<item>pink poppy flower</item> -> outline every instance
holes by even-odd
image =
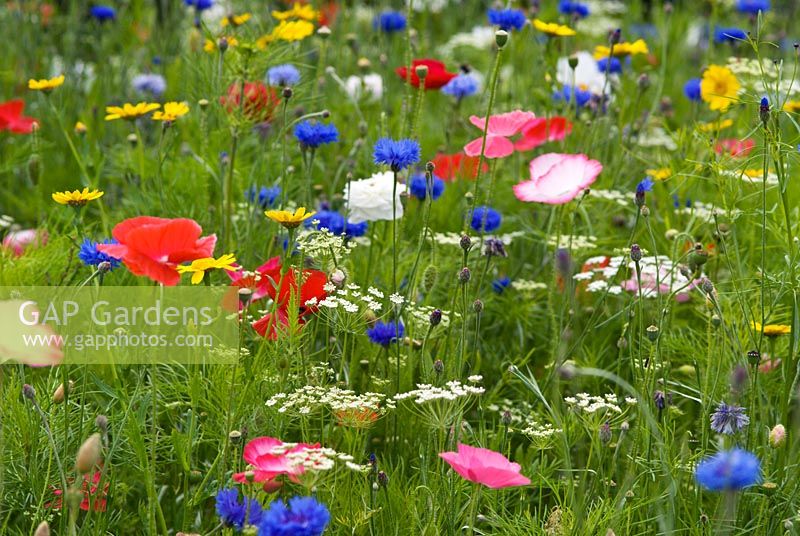
[[[529,485],[531,481],[520,473],[521,468],[519,464],[511,462],[500,453],[487,449],[470,446],[458,443],[458,452],[445,452],[439,454],[457,473],[467,480],[476,483],[495,489],[517,486]]]
[[[46,244],[48,237],[47,233],[43,231],[39,231],[35,229],[24,229],[26,230],[13,231],[9,232],[2,241],[2,246],[11,250],[15,256],[21,256],[27,248],[40,246]]]
[[[526,124],[536,118],[535,113],[518,110],[506,113],[492,116],[489,119],[484,156],[488,158],[501,158],[514,153],[514,145],[509,138],[519,133]],[[480,156],[483,143],[483,135],[467,144],[464,148],[464,152],[469,156]],[[483,131],[487,119],[472,115],[469,119],[471,123]]]
[[[566,203],[572,200],[583,190],[593,183],[604,167],[600,162],[590,159],[585,154],[572,154],[546,153],[536,158],[530,162],[530,180],[514,185],[514,193],[519,200],[527,202],[537,202],[556,205]]]
[[[657,282],[655,273],[645,272],[641,274],[641,295],[644,297],[655,297],[657,294],[666,295],[670,294],[675,288],[676,283],[669,269],[662,268]],[[686,289],[680,292],[675,295],[675,300],[680,303],[685,303],[689,301],[691,297],[690,291],[701,283],[699,279],[688,283]],[[637,294],[639,293],[639,282],[635,274],[629,279],[622,282],[620,286],[625,290]],[[685,285],[681,281],[680,286]]]
[[[514,145],[514,149],[518,151],[525,151],[533,149],[550,141],[557,141],[562,140],[571,133],[573,124],[564,117],[558,116],[547,119],[545,118],[537,118],[530,121],[521,129],[521,137]]]
[[[283,442],[276,438],[262,436],[248,442],[243,451],[243,458],[249,465],[249,470],[253,472],[253,477],[252,481],[261,483],[270,481],[281,475],[288,475],[291,479],[296,480],[296,476],[301,474],[306,470],[302,464],[291,464],[287,454],[305,451],[307,449],[319,448],[319,444],[313,445],[302,443],[292,444]],[[233,474],[233,479],[238,483],[248,483],[246,472]]]
[[[252,272],[244,270],[226,271],[232,282],[232,285],[239,288],[247,288],[253,291],[251,297],[251,301],[255,301],[263,298],[272,290],[279,280],[281,267],[281,260],[279,255],[268,260]]]
[[[736,158],[743,158],[747,157],[755,146],[755,142],[749,138],[742,141],[735,139],[724,139],[719,141],[715,146],[715,150],[718,154],[727,155]]]

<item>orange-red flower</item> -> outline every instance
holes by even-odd
[[[13,100],[0,103],[0,131],[7,131],[18,134],[28,134],[32,132],[37,122],[34,118],[28,117],[22,115],[24,108],[24,101],[20,100]]]
[[[249,119],[255,121],[266,121],[271,118],[280,101],[279,97],[274,89],[266,86],[263,82],[258,81],[244,83],[244,91],[245,101],[242,108],[245,116]],[[239,110],[241,103],[241,83],[235,82],[229,86],[226,95],[220,97],[220,102],[229,113]]]
[[[477,176],[479,161],[479,157],[471,157],[462,152],[452,154],[439,153],[432,161],[435,167],[435,175],[447,181],[452,181],[458,179],[473,179]],[[482,168],[482,172],[488,172],[488,165],[484,162]]]
[[[449,81],[457,76],[457,73],[453,73],[446,70],[445,64],[437,60],[431,59],[418,59],[412,61],[410,77],[408,75],[408,70],[407,66],[398,67],[395,72],[404,80],[409,80],[411,85],[418,88],[420,84],[420,80],[416,73],[416,67],[420,66],[424,66],[428,67],[428,73],[424,80],[424,89],[438,89],[446,85]]]

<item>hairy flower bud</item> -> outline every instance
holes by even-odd
[[[71,380],[69,380],[66,386],[62,383],[57,387],[53,394],[52,400],[54,404],[59,404],[63,403],[67,394],[71,392],[74,386],[74,382]]]
[[[785,438],[786,434],[785,428],[782,424],[778,424],[769,432],[769,443],[773,448],[777,448],[781,446],[785,442]]]
[[[458,278],[460,283],[465,284],[469,282],[471,278],[471,272],[469,268],[468,267],[464,267],[459,271]]]
[[[96,433],[90,436],[81,446],[78,451],[76,458],[75,468],[78,473],[83,474],[91,472],[100,461],[101,453],[101,438],[100,434]]]
[[[471,238],[467,235],[465,234],[461,236],[460,242],[460,246],[464,251],[468,251],[471,249],[472,243]]]
[[[436,326],[441,323],[442,317],[442,311],[439,309],[434,309],[430,314],[429,321],[431,326]]]

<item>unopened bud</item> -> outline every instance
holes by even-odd
[[[774,448],[778,448],[785,442],[785,438],[786,434],[785,428],[782,424],[778,424],[769,432],[769,441],[770,445]]]
[[[379,486],[384,488],[388,486],[389,480],[388,475],[383,471],[379,471],[377,475],[377,482]]]
[[[658,338],[659,334],[659,328],[655,325],[651,325],[646,328],[646,333],[647,337],[651,342],[655,342]]]
[[[199,108],[204,109],[206,109],[209,105],[210,104],[208,100],[206,99],[200,99],[198,102],[198,104]]]
[[[105,435],[108,431],[108,419],[105,415],[101,414],[95,418],[95,424],[100,431]]]
[[[507,43],[509,38],[509,34],[503,30],[499,30],[495,32],[495,41],[498,48],[502,49]]]
[[[476,299],[473,303],[473,309],[475,313],[479,314],[483,311],[484,307],[483,303],[480,299]]]
[[[444,364],[442,360],[438,359],[434,361],[433,365],[434,373],[435,371],[438,375],[439,374],[443,373],[444,369]]]
[[[632,260],[636,263],[638,263],[642,258],[642,251],[639,245],[637,244],[633,244],[630,249],[630,254],[631,260]]]
[[[61,404],[64,400],[66,395],[71,392],[74,386],[74,382],[71,380],[69,380],[65,390],[65,386],[62,382],[54,392],[52,399],[53,403],[57,404]]]
[[[458,278],[460,283],[465,284],[469,282],[471,278],[471,272],[469,268],[468,267],[464,267],[459,271]]]
[[[24,397],[30,400],[35,403],[36,402],[35,398],[36,394],[35,389],[29,384],[24,384],[22,388],[22,393]]]
[[[568,59],[568,63],[569,67],[573,70],[576,69],[579,63],[579,59],[577,55],[570,55]]]
[[[325,25],[323,25],[316,32],[318,36],[322,39],[327,39],[331,36],[331,31],[329,27]]]
[[[340,269],[335,269],[330,276],[330,281],[339,288],[342,288],[346,280],[346,274]]]
[[[219,37],[217,44],[218,50],[222,53],[223,53],[228,49],[229,45],[229,43],[226,37],[221,37],[220,39]]]
[[[282,95],[284,99],[290,99],[293,95],[293,91],[291,87],[284,87],[282,91]]]
[[[81,446],[78,451],[76,458],[75,468],[78,473],[83,474],[89,473],[96,467],[100,460],[101,452],[101,438],[100,434],[96,433],[90,436]]]
[[[235,445],[241,442],[242,435],[241,431],[237,430],[232,430],[228,435],[229,441],[233,444]]]
[[[439,309],[434,309],[430,314],[429,321],[431,326],[436,326],[441,323],[442,317],[442,311]]]
[[[51,533],[49,525],[47,521],[42,521],[37,527],[35,531],[33,536],[50,536]]]
[[[467,235],[465,234],[461,236],[459,244],[463,251],[469,251],[471,247],[472,243],[471,238]]]
[[[253,293],[252,289],[246,288],[242,288],[237,291],[239,302],[245,306],[250,303]]]

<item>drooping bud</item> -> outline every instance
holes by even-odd
[[[99,433],[95,433],[90,436],[81,446],[78,451],[76,458],[75,468],[78,473],[83,474],[91,472],[100,461],[101,453],[101,437]]]
[[[95,424],[102,434],[106,435],[108,432],[108,426],[109,422],[107,416],[100,414],[95,418]]]

